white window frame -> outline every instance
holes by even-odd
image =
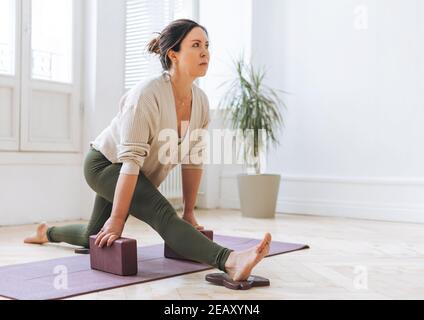
[[[56,156],[60,153],[67,153],[70,157],[62,158],[67,160],[72,159],[80,161],[80,157],[74,153],[81,153],[81,131],[82,119],[81,84],[81,60],[82,27],[83,21],[82,0],[73,0],[73,7],[74,13],[73,17],[72,74],[72,83],[68,84],[58,82],[35,79],[31,79],[31,0],[16,0],[15,61],[15,72],[14,76],[0,75],[0,86],[7,86],[13,89],[13,117],[12,121],[13,127],[13,134],[10,139],[0,138],[0,164],[11,163],[27,163],[34,159],[41,161],[45,159],[50,163],[61,159]],[[49,140],[43,141],[31,139],[29,132],[31,118],[30,96],[31,90],[42,90],[50,92],[68,93],[70,97],[70,107],[68,116],[69,126],[69,138],[61,141]]]
[[[0,74],[0,88],[9,88],[12,92],[12,106],[10,122],[11,126],[11,136],[5,137],[0,136],[0,152],[3,150],[18,150],[19,146],[19,127],[20,119],[19,121],[20,113],[20,75],[21,71],[19,54],[21,49],[21,42],[19,41],[21,32],[21,0],[16,0],[15,5],[15,39],[14,74],[10,75]]]

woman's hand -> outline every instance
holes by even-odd
[[[120,238],[125,224],[125,220],[113,217],[110,217],[105,223],[104,225],[97,235],[95,242],[95,245],[99,245],[97,246],[102,247],[106,244],[109,248],[111,246],[116,239]]]

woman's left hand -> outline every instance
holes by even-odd
[[[97,246],[102,247],[107,244],[107,247],[110,247],[116,239],[120,238],[125,224],[125,220],[122,220],[118,218],[110,217],[105,223],[104,225],[97,235],[95,242],[95,245],[99,245]]]

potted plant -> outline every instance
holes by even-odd
[[[243,57],[235,61],[236,76],[219,102],[219,108],[223,113],[224,124],[229,122],[231,129],[236,131],[236,137],[241,144],[243,152],[243,159],[247,166],[247,172],[237,176],[240,205],[243,216],[259,218],[274,218],[280,183],[280,174],[262,173],[261,159],[269,150],[270,145],[279,145],[278,132],[283,124],[283,119],[278,106],[286,107],[275,91],[285,91],[272,89],[264,84],[265,71],[257,70],[251,65],[244,64]],[[225,81],[221,86],[229,82]],[[251,175],[249,171],[255,172]]]

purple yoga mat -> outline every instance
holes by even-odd
[[[171,277],[194,272],[214,269],[209,265],[193,262],[164,258],[164,244],[150,246],[138,247],[138,274],[134,276],[119,276],[91,269],[89,255],[80,255],[43,261],[5,266],[0,267],[0,296],[15,299],[57,299],[95,292],[134,284]],[[238,237],[215,235],[213,240],[221,245],[234,250],[242,250],[258,244],[261,240]],[[272,241],[268,256],[309,248],[307,245]]]

